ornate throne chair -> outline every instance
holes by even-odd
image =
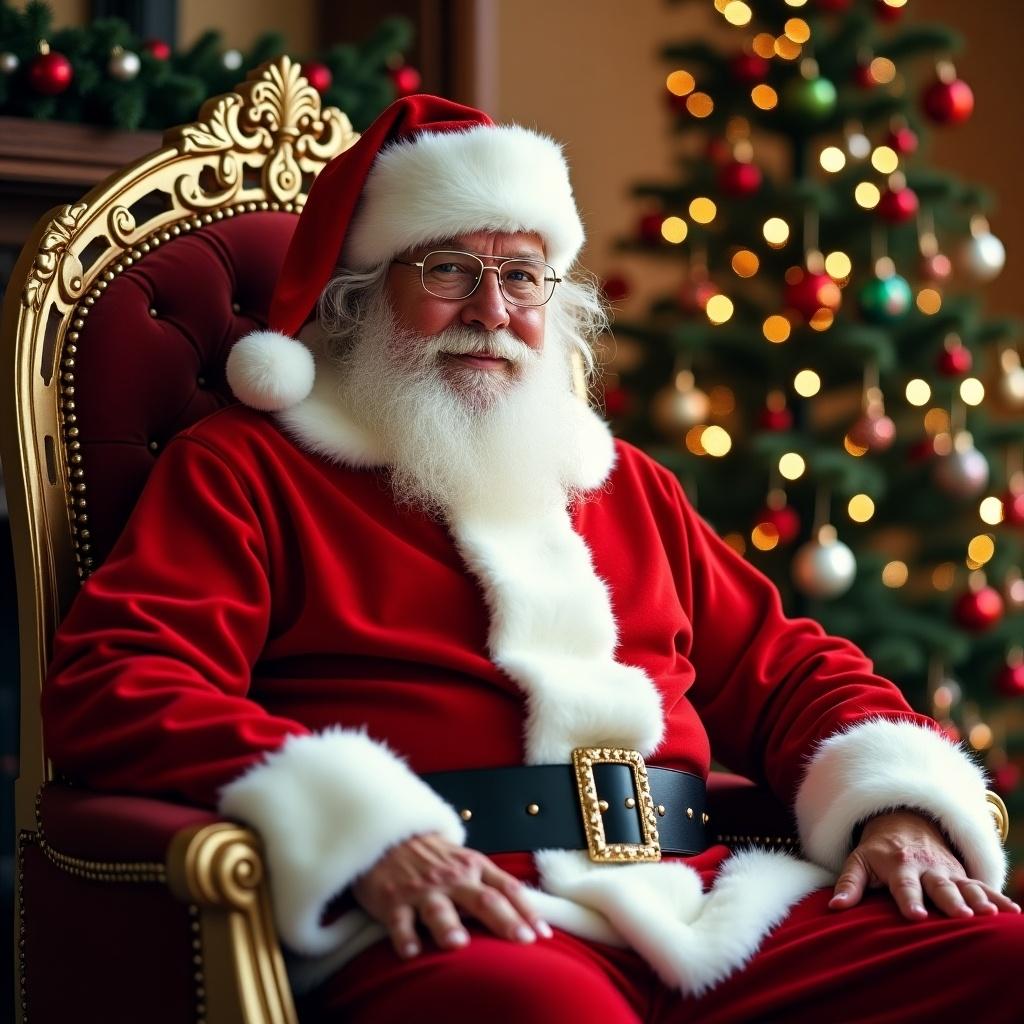
[[[174,433],[231,400],[222,367],[235,339],[264,324],[277,272],[312,180],[326,162],[357,139],[346,117],[336,109],[321,110],[318,96],[286,57],[255,72],[237,91],[207,102],[197,123],[166,132],[164,148],[97,186],[80,203],[55,210],[38,224],[13,273],[4,313],[3,454],[16,555],[22,666],[21,774],[17,786],[17,1001],[19,1020],[35,1024],[81,1020],[271,1024],[297,1020],[272,922],[259,841],[254,834],[205,810],[131,796],[91,793],[54,777],[43,750],[38,700],[56,628],[81,583],[108,553],[164,444]],[[720,841],[794,844],[784,815],[745,779],[714,777],[712,812]]]

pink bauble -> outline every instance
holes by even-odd
[[[956,345],[948,349],[944,348],[937,361],[938,369],[943,375],[953,377],[963,376],[971,370],[973,363],[973,357],[970,349],[963,345]]]
[[[1001,497],[1003,509],[1003,523],[1008,526],[1019,527],[1024,527],[1024,489],[1009,488]]]
[[[805,271],[798,276],[793,273],[793,281],[787,281],[784,293],[785,305],[799,312],[805,319],[810,320],[822,307],[835,312],[841,304],[841,291],[833,279],[828,274]]]
[[[718,176],[719,187],[728,195],[739,198],[753,195],[760,189],[762,182],[762,174],[760,170],[755,164],[732,160],[721,167]]]
[[[918,135],[910,128],[905,126],[890,130],[886,140],[888,145],[900,155],[910,155],[917,150],[919,143]]]
[[[848,431],[848,436],[853,443],[861,448],[867,448],[870,452],[879,453],[886,451],[892,444],[896,436],[896,428],[892,419],[885,415],[865,413]]]
[[[1024,696],[1024,663],[1013,665],[1007,664],[1001,669],[996,678],[996,688],[999,693],[1008,697],[1019,697]]]
[[[312,87],[322,95],[330,88],[333,80],[333,75],[329,67],[321,62],[310,61],[302,64],[302,73]]]
[[[887,189],[882,195],[876,209],[877,213],[887,222],[896,224],[908,221],[917,214],[919,207],[919,201],[915,192],[907,187],[896,189]]]
[[[1004,602],[999,592],[990,586],[983,586],[979,590],[966,592],[957,599],[953,611],[954,618],[958,625],[971,632],[983,632],[993,627],[1002,619],[1004,611]]]
[[[932,121],[941,125],[949,125],[965,122],[970,116],[974,107],[974,97],[970,86],[960,78],[947,82],[937,79],[923,91],[921,101],[923,110]]]

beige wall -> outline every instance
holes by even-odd
[[[612,242],[633,229],[640,208],[629,199],[628,186],[644,178],[671,180],[673,145],[669,118],[661,98],[666,67],[658,56],[661,46],[688,35],[715,32],[735,48],[741,31],[727,28],[708,3],[671,4],[663,0],[518,0],[499,5],[491,56],[497,79],[493,92],[497,116],[534,124],[565,142],[589,236],[584,260],[599,275],[625,263],[657,275],[660,264],[646,258],[625,259],[613,253]],[[988,287],[991,308],[1024,316],[1024,291],[1014,281],[1014,270],[1024,266],[1024,206],[1019,182],[1024,171],[1019,130],[1021,101],[1006,69],[1019,66],[1022,40],[1019,18],[1008,1],[965,4],[960,0],[930,0],[910,5],[929,18],[949,24],[965,35],[968,47],[958,66],[974,87],[978,105],[973,120],[957,128],[937,132],[931,162],[960,176],[992,187],[1000,201],[992,226],[1008,246],[1008,266],[1002,277]]]

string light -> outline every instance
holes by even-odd
[[[998,497],[990,496],[982,500],[979,506],[979,515],[982,521],[988,525],[998,525],[1003,521],[1004,515],[1004,508],[1003,503]]]
[[[851,520],[858,523],[863,523],[869,521],[875,513],[875,505],[872,499],[867,494],[857,494],[852,497],[849,502],[847,508],[848,514]]]
[[[932,584],[935,589],[941,591],[949,591],[953,586],[955,581],[956,571],[955,565],[951,562],[947,562],[939,565],[933,570],[932,577]]]
[[[746,550],[746,544],[742,534],[734,532],[723,536],[723,540],[726,544],[740,555],[744,555]]]
[[[710,116],[714,109],[714,104],[712,99],[708,94],[701,92],[693,92],[686,99],[686,108],[692,116],[702,119]]]
[[[771,86],[764,84],[759,84],[754,86],[751,92],[751,97],[752,101],[757,108],[766,111],[774,109],[778,104],[778,94]]]
[[[821,153],[819,157],[819,162],[823,169],[830,173],[837,173],[845,167],[846,163],[846,155],[838,146],[827,146]]]
[[[832,278],[838,281],[842,281],[850,276],[852,272],[852,262],[849,256],[845,252],[839,251],[833,251],[826,256],[825,261],[825,270]]]
[[[732,448],[732,439],[725,429],[717,425],[712,425],[705,429],[701,437],[701,443],[708,454],[714,457],[724,457]]]
[[[914,378],[907,383],[905,391],[906,398],[909,404],[919,407],[926,405],[931,397],[931,388],[927,381],[920,378]]]
[[[781,58],[785,60],[795,60],[801,55],[802,49],[800,45],[784,35],[777,37],[774,43],[774,52]]]
[[[942,296],[940,292],[933,288],[922,288],[919,292],[916,298],[916,304],[921,313],[925,315],[934,315],[940,311],[942,306]]]
[[[666,81],[666,87],[673,94],[680,97],[688,95],[695,89],[696,83],[693,75],[685,70],[675,70],[668,75]]]
[[[713,221],[717,213],[717,209],[716,205],[710,198],[704,197],[695,197],[689,205],[689,212],[692,219],[696,222],[702,224],[707,224]]]
[[[811,33],[808,23],[801,18],[791,18],[786,21],[783,29],[786,37],[795,44],[801,44],[806,43],[810,39]]]
[[[759,33],[753,40],[751,45],[755,54],[765,59],[769,59],[775,56],[774,46],[775,37],[769,33]]]
[[[984,750],[991,746],[993,741],[993,733],[991,728],[985,723],[981,722],[974,725],[970,730],[968,734],[968,741],[975,750]]]
[[[880,202],[881,194],[879,188],[873,182],[859,182],[854,191],[855,200],[860,207],[867,209],[872,209]]]
[[[897,170],[899,163],[899,158],[895,150],[888,146],[884,145],[874,149],[871,155],[871,164],[879,173],[886,174],[890,174]]]
[[[732,0],[726,6],[722,13],[727,21],[732,25],[740,27],[747,25],[752,19],[752,9],[742,0]]]
[[[788,319],[782,315],[775,314],[766,318],[762,327],[764,337],[770,342],[777,344],[785,342],[789,338],[791,331],[791,325]]]
[[[763,234],[769,245],[775,248],[780,248],[786,244],[790,236],[790,228],[786,221],[778,217],[773,217],[764,222],[763,229]]]
[[[711,413],[715,416],[727,416],[735,410],[735,395],[731,389],[723,385],[719,385],[712,388],[708,394]]]
[[[731,265],[733,270],[740,278],[749,278],[755,275],[759,268],[759,260],[756,254],[750,250],[744,249],[740,249],[732,256]]]
[[[907,566],[904,562],[897,560],[893,560],[886,564],[882,571],[882,581],[884,585],[895,590],[905,585],[909,577],[909,571]]]
[[[844,438],[844,449],[853,457],[858,458],[866,455],[868,451],[868,447],[856,444],[847,434]]]
[[[782,476],[788,480],[795,480],[800,478],[806,470],[806,463],[804,458],[797,453],[789,452],[780,457],[779,464],[779,471]]]
[[[976,564],[979,568],[991,560],[995,552],[995,542],[990,534],[981,534],[972,538],[968,545],[967,551],[968,559]]]
[[[820,307],[812,316],[808,323],[811,328],[818,332],[823,332],[831,327],[835,319],[833,311],[825,307]]]
[[[931,409],[925,414],[924,421],[925,428],[929,433],[936,434],[950,431],[950,417],[948,412],[942,408],[936,407]]]
[[[882,57],[876,57],[871,62],[869,67],[871,76],[877,84],[890,84],[895,78],[897,70],[894,62],[888,58]]]
[[[692,453],[699,456],[703,456],[707,454],[702,442],[702,437],[705,427],[702,423],[691,428],[687,433],[685,437],[685,444],[688,450]]]
[[[821,380],[818,374],[814,371],[810,369],[805,369],[800,371],[795,375],[793,385],[795,391],[801,396],[807,398],[812,397],[820,391],[821,385]]]
[[[684,241],[688,233],[688,226],[685,220],[676,216],[670,216],[663,221],[661,227],[661,233],[664,239],[669,242],[674,244],[678,244]]]
[[[705,308],[706,315],[712,324],[720,325],[726,322],[732,317],[734,310],[734,304],[726,295],[719,293],[709,299]]]
[[[983,384],[979,379],[972,377],[968,377],[961,382],[959,391],[961,398],[967,405],[974,406],[980,405],[984,401],[985,389]]]
[[[762,551],[768,551],[773,549],[778,545],[780,537],[778,529],[772,523],[760,523],[755,526],[751,532],[751,541],[754,547]]]

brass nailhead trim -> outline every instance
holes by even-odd
[[[659,816],[665,816],[666,812],[666,808],[663,804],[659,804],[656,806],[656,810]]]
[[[692,807],[687,807],[686,812],[687,818],[692,820],[694,816],[694,811]]]
[[[599,812],[603,813],[607,812],[609,808],[609,804],[607,800],[601,799],[598,803]]]
[[[538,815],[540,811],[539,805],[535,803],[532,803],[526,806],[526,811],[529,815],[534,816]]]
[[[462,820],[467,822],[471,820],[473,816],[473,814],[471,810],[467,808],[463,808],[459,813]]]
[[[636,805],[636,801],[634,797],[626,797],[624,802],[626,809],[634,809]]]

